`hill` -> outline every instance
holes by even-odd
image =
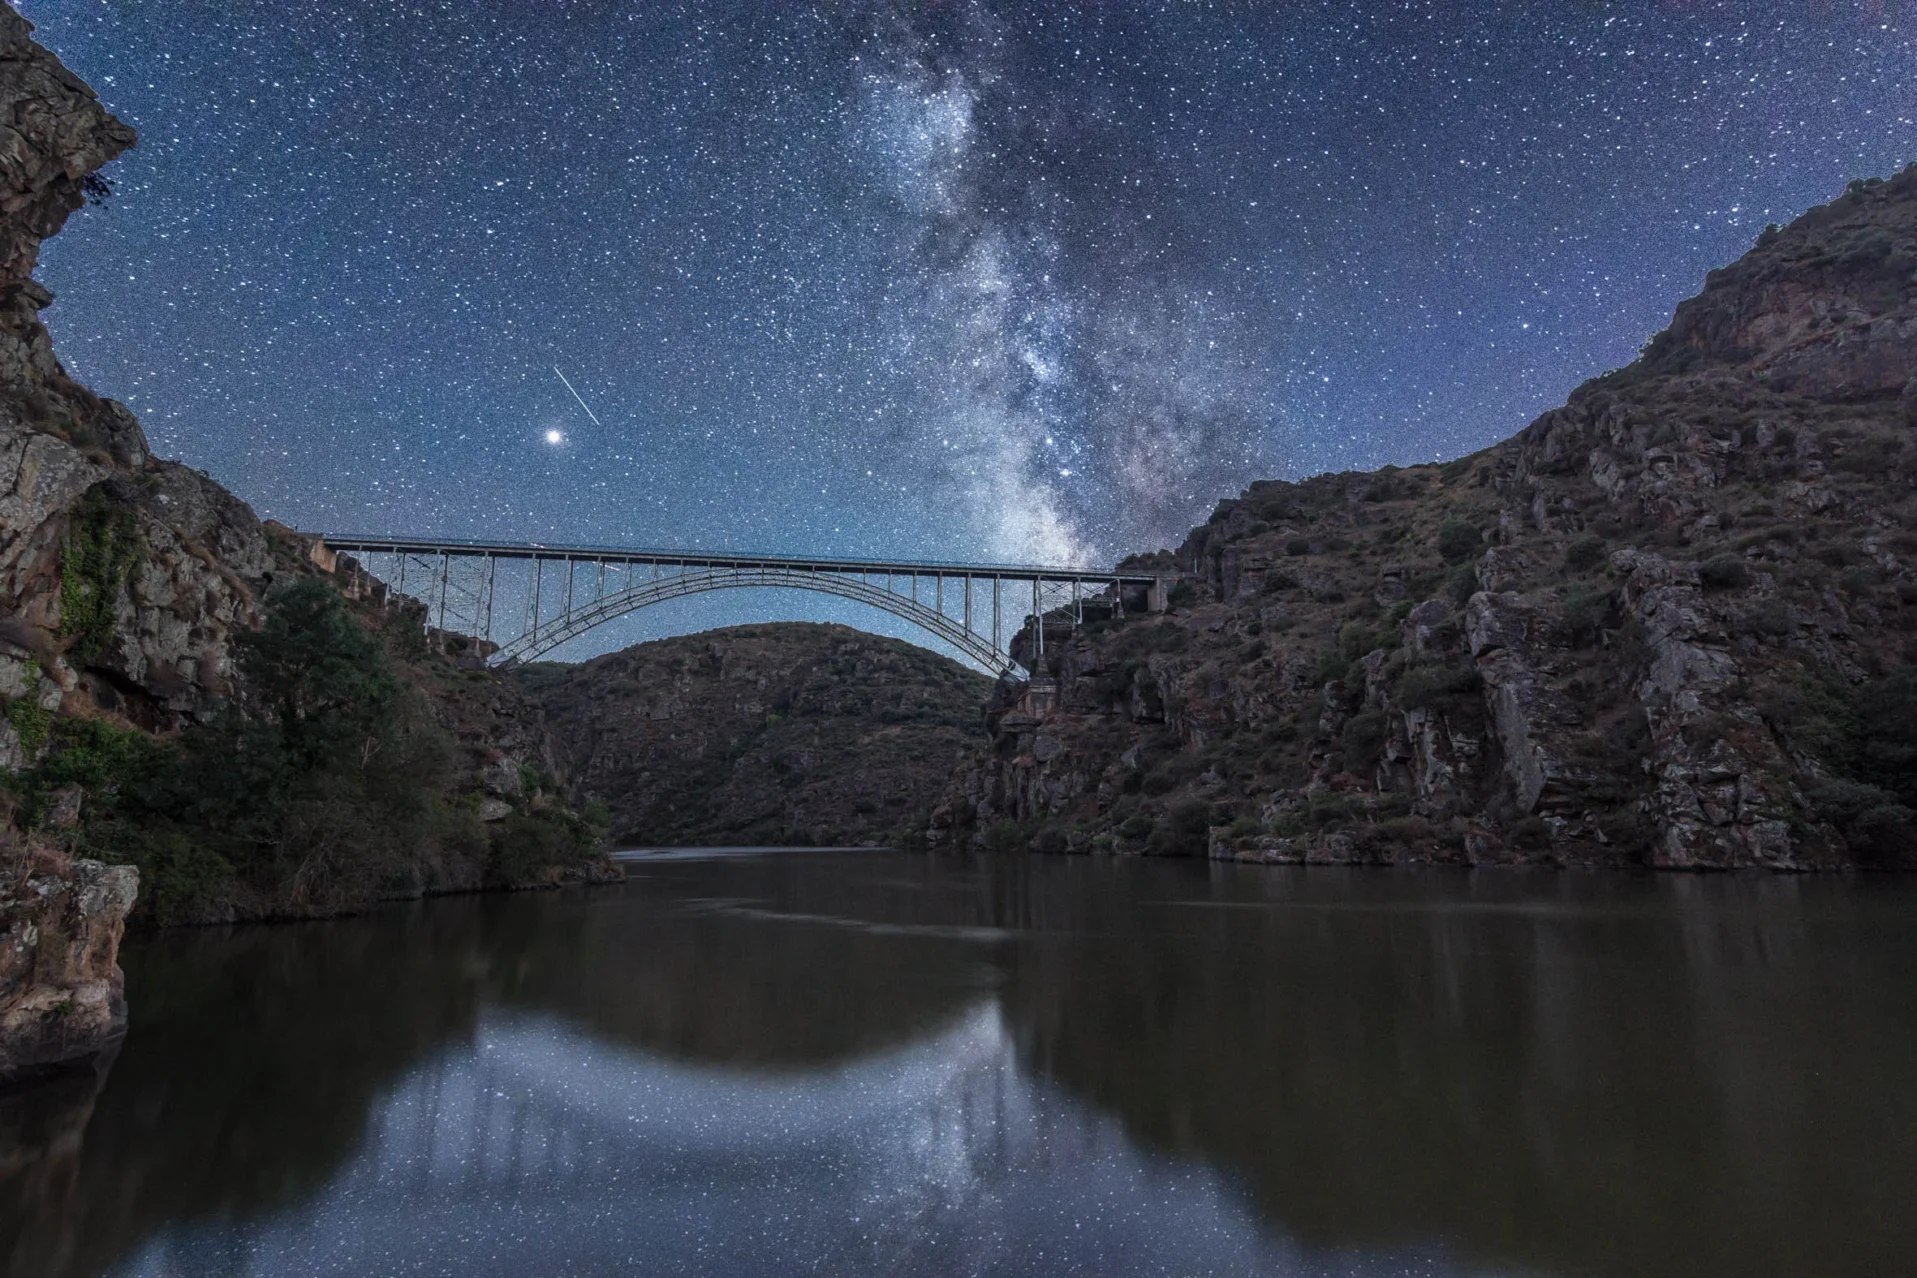
[[[913,645],[835,625],[793,623],[735,627],[637,645],[574,667],[540,664],[523,668],[517,678],[538,702],[576,799],[607,805],[616,841],[631,845],[720,844],[856,845],[916,838],[925,815],[965,753],[984,743],[982,710],[993,686],[990,679]]]

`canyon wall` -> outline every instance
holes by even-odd
[[[1589,382],[1510,440],[1454,462],[1254,484],[1173,550],[1127,562],[1181,574],[1169,614],[1096,622],[1067,637],[1054,616],[1039,677],[993,705],[994,746],[976,757],[932,818],[934,842],[1320,863],[1457,862],[1799,870],[1917,866],[1917,283],[1917,169],[1852,186],[1840,198],[1764,235],[1742,260],[1712,274],[1633,364]]]

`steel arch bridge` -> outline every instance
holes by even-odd
[[[350,574],[351,588],[385,599],[409,598],[424,607],[427,629],[468,636],[491,665],[534,660],[595,627],[664,600],[720,590],[759,587],[807,589],[864,603],[908,620],[995,675],[1014,672],[1011,639],[1036,616],[1045,622],[1033,628],[1033,657],[1042,654],[1047,630],[1073,629],[1088,616],[1164,607],[1167,578],[1159,574],[1011,565],[849,560],[328,534],[313,536],[313,556],[321,564]]]

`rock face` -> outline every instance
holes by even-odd
[[[0,1080],[19,1079],[101,1051],[125,1032],[126,1016],[117,952],[125,920],[137,891],[137,872],[131,866],[108,866],[92,860],[71,861],[53,854],[21,855],[17,848],[7,859],[19,868],[0,869]]]
[[[1715,273],[1632,365],[1587,383],[1512,439],[1453,463],[1253,485],[1173,551],[1130,562],[1184,574],[1169,614],[1091,625],[1067,641],[1052,618],[1040,680],[1001,695],[991,712],[996,744],[971,762],[934,819],[934,841],[1318,862],[1503,862],[1797,869],[1917,866],[1917,168],[1888,181],[1859,182]]]
[[[274,557],[261,523],[244,504],[197,471],[153,459],[132,412],[72,381],[55,357],[38,313],[53,297],[31,278],[41,243],[84,203],[93,171],[134,143],[133,132],[101,108],[91,90],[30,39],[31,25],[9,9],[0,10],[0,188],[0,694],[51,710],[96,707],[153,728],[170,727],[229,691],[231,633],[258,622],[258,594],[273,579]],[[11,717],[0,725],[0,766],[20,767],[33,752]]]
[[[629,844],[864,844],[913,836],[959,759],[984,742],[981,714],[992,680],[911,645],[834,625],[782,624],[738,627],[644,644],[573,667],[538,665],[520,675],[539,698],[576,798],[607,804],[617,840]]]

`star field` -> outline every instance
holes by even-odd
[[[1507,436],[1587,377],[1620,364],[1757,231],[1917,156],[1912,21],[1899,4],[1376,4],[695,3],[529,0],[401,3],[24,0],[38,36],[141,133],[140,147],[109,166],[113,199],[79,213],[43,253],[57,350],[79,378],[134,407],[158,451],[206,469],[265,513],[303,528],[855,555],[1099,563],[1169,543],[1249,480],[1455,456]],[[777,615],[876,623],[854,604],[710,598],[590,636],[581,653],[659,632]]]

